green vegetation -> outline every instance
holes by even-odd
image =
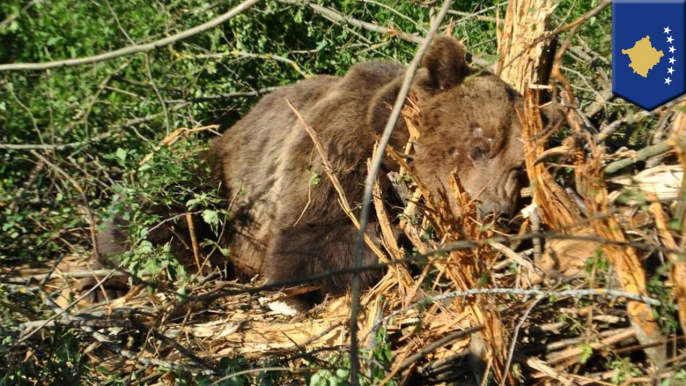
[[[264,1],[218,27],[159,49],[91,64],[38,71],[0,71],[0,266],[8,271],[18,267],[49,267],[58,259],[73,255],[86,256],[91,252],[89,214],[78,189],[83,189],[91,212],[101,222],[117,214],[129,221],[134,248],[120,258],[126,269],[138,276],[151,275],[156,282],[172,283],[182,299],[183,287],[194,281],[168,251],[170,246],[155,248],[144,237],[162,218],[149,212],[149,207],[180,207],[197,214],[213,228],[232,218],[215,187],[208,189],[197,162],[210,140],[238,119],[271,87],[288,84],[315,74],[343,74],[356,62],[381,59],[409,63],[417,45],[390,34],[333,22],[304,5],[278,1]],[[0,63],[38,63],[85,57],[155,41],[201,24],[240,4],[240,0],[85,1],[55,0],[1,0],[0,5]],[[0,307],[3,327],[0,331],[0,385],[67,384],[146,384],[144,370],[127,368],[126,375],[96,365],[83,354],[90,342],[81,330],[57,325],[38,333],[44,339],[19,341],[19,324],[31,320],[45,320],[56,313],[46,291],[30,291],[13,282],[0,284]],[[563,71],[570,81],[582,110],[594,103],[599,91],[609,88],[611,14],[608,9],[584,24],[573,41],[573,51],[563,59]],[[315,3],[380,27],[423,36],[429,27],[431,2],[396,0],[320,0]],[[453,4],[454,36],[464,39],[472,54],[492,64],[496,58],[496,10],[503,18],[507,3],[494,0],[462,0]],[[220,385],[277,385],[292,377],[316,385],[345,384],[349,371],[349,357],[340,352],[324,362],[307,362],[313,369],[302,376],[284,371],[252,371],[221,381]],[[386,378],[393,350],[385,331],[376,337],[376,349],[360,355],[374,365],[363,371],[372,385]],[[609,141],[610,147],[640,147],[650,139],[650,130],[658,121],[651,119],[631,120]],[[551,24],[552,28],[565,25],[599,4],[598,0],[560,0]],[[224,375],[267,367],[282,367],[282,363],[253,363],[239,355],[216,360]],[[660,271],[650,283],[665,305],[665,330],[674,333],[679,324]],[[220,377],[167,369],[148,382],[152,383],[167,375],[174,384],[210,384]],[[597,111],[594,123],[634,114],[635,109],[618,100]],[[641,372],[623,357],[610,363],[618,372],[614,383]],[[202,128],[169,146],[159,144],[178,129]],[[609,268],[601,253],[587,265],[604,280]],[[581,362],[594,358],[597,353],[584,343]],[[143,336],[131,336],[122,345],[143,343]],[[311,184],[317,184],[323,176],[312,173]],[[674,379],[685,379],[683,370]]]

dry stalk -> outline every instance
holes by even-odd
[[[674,148],[683,172],[686,173],[686,140],[680,141],[679,138],[686,138],[686,115],[683,111],[684,106],[686,106],[686,102],[681,104],[681,110],[678,114],[672,129],[672,136],[670,139],[670,143]],[[682,178],[682,182],[680,191],[681,199],[676,208],[676,220],[681,224],[681,236],[680,249],[682,250],[686,249],[686,178]]]
[[[672,291],[675,300],[679,308],[678,312],[679,316],[679,320],[683,331],[686,331],[686,261],[683,260],[683,254],[681,257],[675,253],[666,253],[671,264],[670,269],[670,279],[673,283],[674,287]],[[655,219],[656,227],[663,244],[668,248],[678,250],[679,248],[668,227],[669,220],[663,211],[661,203],[655,195],[649,194],[647,200],[651,202],[650,207]]]
[[[354,225],[359,231],[360,225],[346,197],[345,192],[333,170],[332,166],[317,134],[311,126],[309,126],[300,112],[286,98],[286,102],[310,136],[321,158],[326,173],[339,196],[339,203]],[[365,232],[364,240],[369,248],[374,252],[381,261],[385,263],[389,262],[388,258],[385,255],[373,241],[369,237]]]
[[[497,381],[514,385],[515,381],[506,370],[508,340],[498,310],[495,297],[476,296],[474,300],[466,303],[465,308],[471,313],[472,325],[484,325],[484,330],[480,333],[485,349],[485,357],[480,358],[486,363],[490,363]],[[458,291],[471,289],[480,287],[479,280],[485,277],[493,279],[487,269],[493,265],[496,255],[492,248],[478,248],[476,249],[452,252],[447,262],[447,275],[451,280]],[[465,239],[478,240],[482,238],[481,225],[474,220],[476,209],[475,203],[471,201],[459,183],[455,172],[452,181],[452,189],[462,213],[461,222],[457,228],[460,233],[446,235],[454,240]],[[462,302],[456,299],[453,304],[458,308]]]
[[[215,130],[219,129],[219,125],[210,125],[191,129],[180,128],[176,130],[171,133],[166,137],[149,153],[139,162],[139,166],[143,165],[150,161],[156,152],[157,153],[163,146],[170,146],[177,142],[180,139],[194,133],[211,130]]]
[[[612,216],[605,215],[611,212],[606,184],[604,179],[603,156],[601,148],[589,137],[587,141],[591,149],[591,155],[582,166],[581,158],[577,156],[575,175],[577,182],[577,188],[584,193],[586,212],[597,237],[611,241],[603,243],[603,250],[614,271],[618,278],[622,289],[627,292],[643,296],[647,296],[646,276],[638,257],[634,248],[619,246],[615,243],[626,243],[627,239],[618,221]],[[665,342],[652,310],[648,304],[630,300],[627,304],[627,313],[636,332],[637,338],[641,344],[650,345],[656,342]],[[563,87],[563,94],[571,105],[575,105],[575,98],[569,82],[559,70],[558,61],[552,73]],[[664,346],[644,350],[656,365],[661,366],[665,361],[666,350]],[[577,114],[571,109],[568,113],[568,120],[577,132],[581,132]]]
[[[493,368],[498,379],[506,378],[503,373],[506,344],[503,339],[503,331],[494,298],[489,296],[477,296],[464,304],[463,300],[454,300],[455,310],[468,309],[457,317],[452,311],[445,309],[441,302],[433,302],[421,316],[422,323],[425,327],[421,330],[410,329],[401,340],[407,342],[395,351],[396,359],[388,376],[414,365],[414,361],[402,361],[397,358],[412,357],[412,354],[430,348],[424,343],[436,342],[436,336],[444,336],[464,324],[465,317],[471,319],[468,325],[484,325],[483,339],[488,347],[489,357],[484,359],[485,363],[493,362]],[[435,200],[430,191],[407,164],[404,157],[388,146],[386,152],[414,182],[418,186],[410,204],[413,211],[416,203],[422,195],[424,199],[423,209],[425,219],[434,226],[440,239],[444,242],[466,239],[481,239],[480,224],[473,220],[475,205],[464,192],[455,178],[453,180],[453,192],[456,196],[460,210],[456,213],[449,206],[446,192],[441,193],[439,199]],[[435,258],[424,268],[424,272],[411,288],[404,301],[397,305],[402,309],[406,309],[413,300],[430,267],[437,267],[438,273],[434,283],[438,284],[442,277],[448,277],[453,283],[452,287],[458,290],[467,290],[478,287],[477,281],[487,274],[483,270],[490,266],[496,255],[487,248],[476,250],[452,251],[447,257]],[[412,243],[420,250],[430,250],[424,242],[411,230],[416,230],[409,221],[405,221],[403,229]],[[453,349],[434,354],[440,356],[454,353]],[[410,119],[405,115],[406,121],[412,126]],[[375,201],[378,211],[381,202]],[[465,343],[455,346],[464,349]],[[380,293],[379,289],[375,288],[374,293]],[[406,209],[406,215],[411,213]]]
[[[578,347],[573,347],[562,352],[550,354],[546,361],[550,365],[560,364],[564,362],[566,365],[570,365],[579,361],[584,348]],[[633,337],[638,333],[632,328],[626,328],[617,333],[605,338],[598,342],[591,343],[590,346],[595,350],[599,350],[613,345]]]
[[[546,46],[545,41],[547,21],[555,8],[554,2],[550,0],[522,0],[509,2],[504,24],[497,31],[497,38],[499,59],[495,66],[495,73],[523,94],[530,86],[538,84],[546,84],[548,77],[548,65],[544,62],[546,57],[544,53]]]
[[[572,202],[563,188],[559,186],[543,163],[537,161],[545,152],[545,141],[548,137],[538,135],[544,131],[537,99],[533,92],[526,92],[523,116],[521,117],[523,138],[525,149],[525,160],[528,177],[533,184],[533,195],[534,201],[540,210],[543,222],[554,230],[574,229],[581,219],[581,214],[577,206]]]
[[[409,133],[409,138],[404,150],[404,155],[408,156],[411,155],[413,148],[413,144],[419,139],[420,135],[418,128],[417,129],[420,115],[420,111],[414,100],[415,98],[411,95],[408,99],[407,103],[401,112]],[[399,225],[400,229],[404,230],[409,220],[414,214],[416,210],[416,202],[421,198],[421,192],[418,188],[412,196],[409,203],[405,209]],[[401,176],[408,171],[406,164],[402,163],[398,173]],[[393,151],[389,146],[387,151]]]
[[[405,259],[405,254],[403,250],[398,247],[396,237],[394,232],[382,199],[383,193],[377,176],[374,186],[373,197],[375,210],[383,236],[383,243],[385,248],[389,253],[392,259],[397,260]],[[406,293],[412,282],[411,277],[406,268],[396,263],[391,269],[396,275],[399,288]],[[371,167],[371,163],[368,159],[368,168]]]
[[[594,195],[587,194],[585,202],[591,224],[597,236],[620,242],[626,242],[627,240],[618,221],[613,216],[598,216],[610,211],[602,166],[602,157],[601,150],[590,141],[592,153],[583,171],[579,173],[581,182],[585,192],[593,192]],[[647,295],[645,272],[634,249],[629,247],[620,247],[616,245],[602,244],[605,255],[611,264],[619,280],[623,290],[643,296]],[[629,300],[627,304],[627,313],[636,331],[637,339],[643,344],[648,344],[659,341],[666,341],[661,332],[650,306],[644,303]],[[665,362],[665,354],[664,347],[647,349],[646,352],[657,366]]]
[[[422,254],[428,253],[429,249],[426,244],[420,239],[420,233],[424,226],[419,228],[412,224],[409,220],[416,211],[417,207],[416,204],[422,196],[424,197],[423,208],[425,212],[430,212],[435,213],[437,209],[434,204],[428,189],[408,165],[403,157],[396,152],[392,147],[387,146],[386,151],[389,156],[402,167],[418,187],[413,194],[410,202],[403,212],[404,217],[401,221],[399,227],[418,250]],[[435,216],[427,216],[431,222]]]
[[[198,272],[202,272],[202,267],[200,262],[199,249],[196,232],[195,231],[194,222],[191,214],[186,212],[185,218],[188,225],[188,228],[191,240],[192,248],[193,253]]]

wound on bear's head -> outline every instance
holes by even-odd
[[[432,86],[442,90],[448,89],[461,83],[469,74],[471,70],[466,60],[466,48],[459,42],[453,38],[448,36],[437,36],[422,61],[423,66],[428,70],[430,82]]]

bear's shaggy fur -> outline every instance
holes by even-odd
[[[399,64],[373,62],[354,65],[344,77],[320,76],[278,89],[265,97],[242,119],[211,144],[208,158],[214,179],[222,185],[235,217],[219,243],[230,250],[229,265],[235,275],[246,278],[259,274],[269,283],[284,282],[353,266],[357,232],[338,202],[338,195],[327,177],[312,140],[287,103],[291,102],[317,134],[352,207],[359,208],[367,172],[366,161],[385,125],[407,69]],[[518,172],[523,164],[524,156],[517,110],[521,108],[521,96],[493,74],[473,71],[466,62],[464,46],[455,39],[443,36],[435,38],[412,85],[411,94],[420,110],[419,134],[412,166],[417,174],[432,191],[450,190],[450,175],[455,170],[465,190],[480,203],[481,212],[507,213],[512,212],[518,189]],[[347,290],[350,275],[336,275],[323,280],[323,291],[334,294]],[[390,143],[395,149],[403,149],[408,138],[406,125],[400,118]],[[148,236],[154,243],[163,243],[179,234],[167,224]],[[113,227],[101,236],[101,250],[118,253],[123,245],[107,245],[113,239],[120,239]],[[193,256],[181,239],[172,245],[177,254]],[[363,265],[376,264],[377,258],[367,248],[363,253]],[[361,275],[365,286],[378,279],[378,272],[367,272]],[[317,184],[310,183],[313,172],[323,177]],[[389,159],[382,169],[382,174],[393,166]],[[202,220],[196,218],[195,225],[202,225]]]
[[[367,172],[366,161],[385,125],[404,78],[406,67],[390,63],[374,62],[357,64],[344,77],[320,76],[278,89],[265,97],[241,120],[212,143],[209,155],[215,160],[214,176],[225,184],[229,197],[241,191],[234,199],[232,211],[236,213],[230,246],[230,261],[237,272],[249,276],[261,273],[270,284],[353,266],[357,232],[338,202],[338,195],[326,175],[312,140],[287,103],[291,102],[317,134],[352,207],[359,207]],[[424,68],[417,73],[411,91],[421,112],[420,136],[412,167],[431,190],[449,188],[449,176],[455,169],[466,192],[479,201],[483,212],[511,212],[517,195],[517,176],[524,159],[517,108],[521,103],[520,95],[493,74],[473,73],[465,60],[466,49],[457,40],[445,36],[436,38],[423,61]],[[338,275],[324,280],[324,291],[336,293],[346,289],[351,277]],[[393,148],[402,149],[408,139],[407,129],[401,119],[391,141]],[[373,264],[378,261],[370,250],[365,250],[362,264]],[[373,284],[377,273],[362,274],[365,285]],[[313,172],[323,177],[317,185],[309,183]]]

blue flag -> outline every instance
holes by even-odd
[[[614,0],[612,19],[612,83],[613,93],[647,110],[652,110],[686,93],[686,38],[684,26],[686,15],[686,0]]]

